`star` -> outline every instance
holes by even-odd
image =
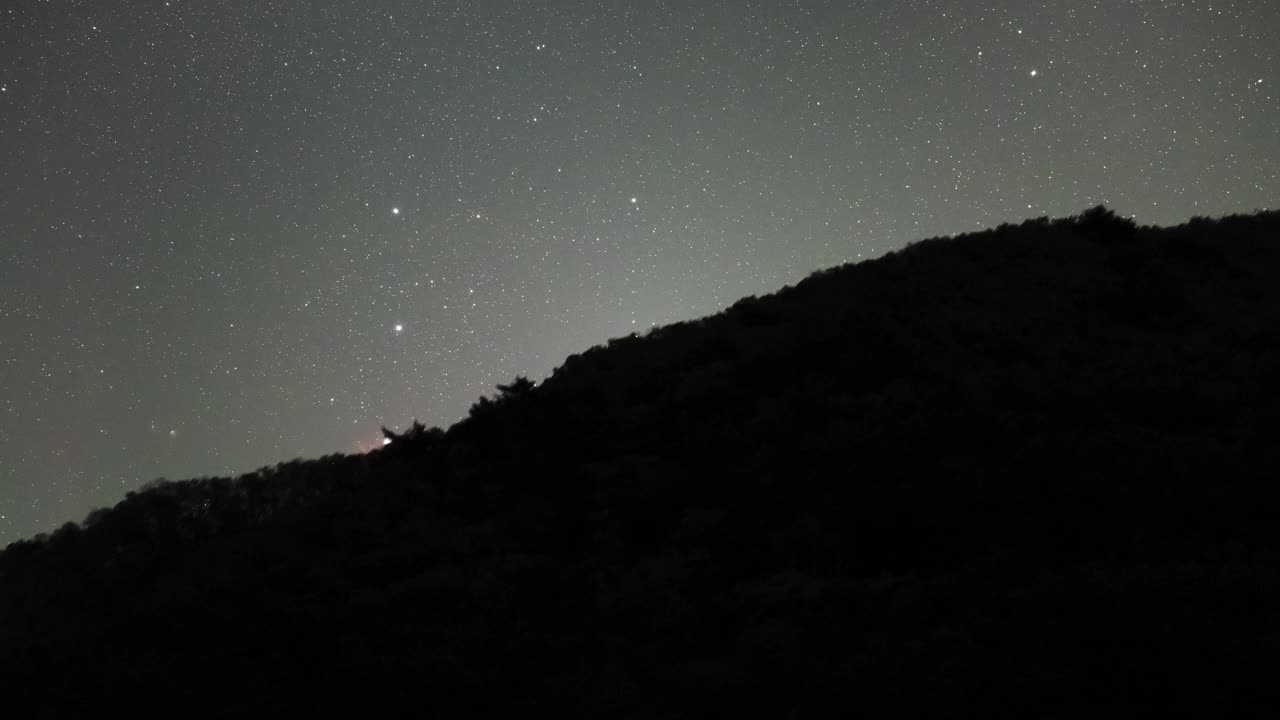
[[[1034,78],[1038,76],[1038,70],[1031,70],[1030,72],[1030,76]]]
[[[398,207],[393,207],[391,211],[393,215],[399,215],[401,211]]]
[[[398,334],[403,332],[404,328],[403,324],[401,324],[397,323],[394,327],[394,332]]]

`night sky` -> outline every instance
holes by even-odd
[[[1145,225],[1273,207],[1280,196],[1280,6],[1273,0],[924,2],[505,1],[13,0],[0,9],[0,544],[53,529],[156,478],[236,474],[278,461],[372,448],[383,426],[450,425],[497,382],[544,377],[568,355],[617,336],[718,311],[744,295],[771,292],[817,269],[882,254],[907,242],[1042,215],[1063,216],[1102,202]]]

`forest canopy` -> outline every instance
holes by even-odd
[[[570,357],[542,383],[517,376],[446,431],[414,422],[375,452],[287,462],[239,477],[156,482],[49,535],[12,544],[0,556],[0,670],[8,705],[51,717],[94,706],[196,707],[190,713],[414,710],[451,717],[521,713],[573,717],[825,716],[834,709],[903,714],[942,709],[1066,715],[1122,705],[1167,710],[1246,708],[1274,703],[1280,593],[1280,524],[1273,521],[1280,448],[1268,430],[1280,422],[1280,212],[1202,220],[1171,228],[1141,227],[1101,206],[1067,219],[1040,218],[958,237],[923,240],[879,259],[825,270],[769,296],[744,298],[716,315],[614,340]]]

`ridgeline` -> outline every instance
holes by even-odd
[[[822,271],[771,296],[745,298],[718,315],[635,334],[570,357],[540,385],[518,378],[446,431],[415,425],[372,454],[289,462],[241,477],[153,484],[48,536],[12,544],[0,556],[0,678],[6,710],[23,717],[61,717],[111,709],[199,716],[411,711],[427,717],[792,718],[905,715],[1074,717],[1106,711],[1248,713],[1276,706],[1280,685],[1280,212],[1202,220],[1173,228],[1141,228],[1101,207],[1077,216],[916,243],[879,259]]]

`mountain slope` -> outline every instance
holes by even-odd
[[[617,340],[571,357],[541,385],[518,379],[446,432],[417,426],[371,455],[296,461],[247,476],[156,485],[47,538],[11,545],[0,557],[0,672],[9,702],[47,714],[109,703],[182,707],[197,715],[282,709],[415,710],[451,718],[523,713],[586,717],[823,716],[847,711],[1062,714],[1132,706],[1240,710],[1274,702],[1280,631],[1280,525],[1273,520],[1280,451],[1270,431],[1280,419],[1280,212],[1202,221],[1171,229],[1139,228],[1099,207],[1080,216],[919,243],[880,259],[825,271],[769,297],[744,299],[719,315]]]

